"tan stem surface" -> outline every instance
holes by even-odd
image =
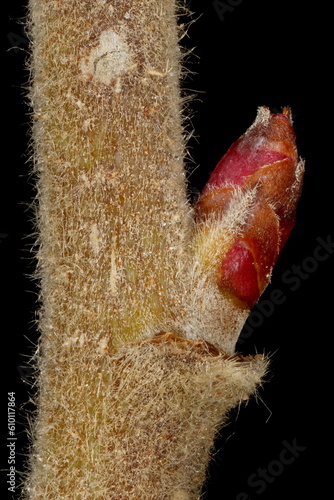
[[[25,499],[90,499],[182,500],[198,498],[216,429],[226,417],[228,410],[253,391],[264,373],[266,362],[261,358],[242,360],[207,344],[178,338],[189,316],[186,310],[192,302],[192,273],[185,279],[193,251],[189,250],[193,228],[192,211],[187,201],[183,163],[184,150],[179,83],[180,65],[175,1],[171,0],[30,0],[30,31],[32,42],[32,71],[33,141],[35,166],[38,177],[38,229],[40,233],[37,274],[41,283],[39,391],[29,474],[25,486]],[[198,307],[201,290],[192,306],[199,317],[203,315]],[[152,341],[154,335],[170,330],[174,333]]]

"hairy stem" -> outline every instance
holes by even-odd
[[[266,363],[262,357],[250,360],[226,355],[208,343],[182,338],[182,316],[193,291],[185,278],[193,252],[190,248],[193,229],[192,211],[187,201],[183,162],[184,150],[179,82],[180,62],[175,0],[30,0],[30,31],[32,42],[32,86],[30,94],[34,113],[33,139],[35,166],[38,177],[38,227],[40,235],[37,273],[41,284],[39,388],[33,446],[24,495],[31,499],[91,499],[182,500],[198,498],[215,433],[230,408],[254,391],[264,372]]]

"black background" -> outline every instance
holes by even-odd
[[[258,106],[265,105],[276,111],[286,104],[292,108],[299,152],[306,162],[305,180],[296,225],[279,259],[271,283],[259,301],[270,301],[271,292],[278,288],[286,299],[258,321],[258,326],[252,325],[252,333],[237,347],[242,353],[265,352],[272,356],[268,381],[260,391],[258,400],[253,399],[240,409],[231,412],[230,422],[221,432],[216,442],[217,452],[210,468],[205,500],[269,500],[311,497],[323,500],[331,495],[332,477],[329,469],[327,451],[331,455],[332,434],[330,425],[331,403],[330,379],[332,362],[331,341],[333,330],[331,319],[333,296],[333,254],[321,262],[314,259],[314,252],[322,239],[334,238],[332,215],[332,160],[333,107],[329,90],[333,85],[330,69],[332,65],[331,11],[325,2],[249,0],[220,2],[232,6],[230,10],[217,12],[214,1],[192,0],[188,3],[195,19],[182,43],[185,48],[195,48],[186,65],[189,72],[183,83],[183,94],[196,93],[187,112],[193,114],[186,127],[195,134],[189,141],[188,168],[193,171],[189,178],[189,191],[195,199],[213,168],[232,142],[238,138],[254,120]],[[30,372],[22,368],[26,355],[31,355],[37,335],[34,323],[36,307],[36,288],[29,276],[34,267],[30,248],[33,240],[26,237],[33,232],[31,204],[35,194],[30,176],[28,142],[29,110],[25,103],[25,85],[29,76],[24,67],[27,45],[19,20],[25,16],[24,4],[15,0],[2,5],[2,86],[3,159],[1,163],[0,232],[1,356],[2,364],[0,404],[1,418],[1,451],[5,450],[7,393],[15,390],[17,407],[17,453],[26,453],[26,416],[32,408],[29,404],[29,386],[21,379]],[[303,448],[293,463],[285,466],[261,492],[247,481],[260,469],[279,470],[277,462],[284,447],[283,442],[294,443]],[[282,278],[288,271],[290,278],[295,272],[295,266],[301,266],[303,274],[296,289]],[[0,473],[1,499],[6,495],[5,473]],[[21,458],[18,454],[18,469],[22,469]],[[7,468],[4,460],[0,468]]]

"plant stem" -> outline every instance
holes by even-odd
[[[32,88],[30,94],[34,116],[33,139],[35,166],[38,177],[38,228],[40,232],[37,275],[41,284],[39,387],[30,468],[25,487],[25,499],[90,499],[182,500],[198,498],[216,429],[223,421],[229,409],[254,390],[265,370],[266,362],[262,357],[244,360],[236,356],[227,356],[208,343],[186,340],[177,325],[192,291],[185,277],[189,263],[193,228],[192,210],[187,201],[183,161],[184,149],[179,81],[181,75],[175,0],[95,0],[30,0],[30,19]]]

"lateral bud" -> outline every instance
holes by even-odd
[[[295,223],[296,208],[301,192],[304,169],[304,163],[298,156],[290,108],[284,107],[281,113],[272,113],[267,107],[260,107],[255,121],[249,128],[229,149],[216,166],[203,190],[196,206],[197,217],[201,220],[229,213],[231,201],[237,188],[246,194],[252,190],[256,193],[242,227],[228,246],[222,245],[220,269],[217,274],[217,282],[221,290],[240,302],[241,307],[252,308],[269,282],[273,267]]]

